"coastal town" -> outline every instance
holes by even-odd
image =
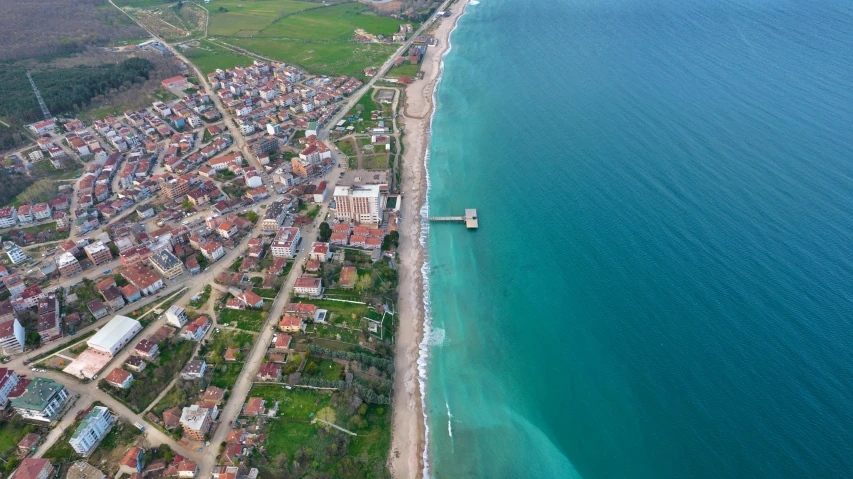
[[[182,74],[160,81],[168,95],[144,107],[85,121],[67,114],[26,125],[34,143],[3,155],[2,164],[8,171],[49,168],[66,173],[45,196],[0,207],[0,418],[0,456],[10,477],[250,478],[299,477],[316,472],[331,477],[388,477],[394,455],[391,451],[392,407],[402,380],[395,372],[401,324],[400,283],[406,245],[418,240],[403,233],[401,226],[415,223],[420,201],[406,195],[401,117],[405,87],[425,82],[423,70],[407,78],[394,73],[405,64],[420,67],[438,42],[424,29],[444,12],[417,29],[405,24],[393,38],[400,48],[384,65],[366,69],[362,77],[317,75],[289,63],[256,59],[250,64],[203,73],[164,39],[157,42],[181,64]],[[409,190],[419,196],[419,184]]]

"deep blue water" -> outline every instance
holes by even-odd
[[[853,477],[853,75],[853,1],[690,0],[483,0],[469,8],[452,37],[453,49],[447,57],[432,137],[430,213],[459,215],[467,206],[479,209],[480,230],[472,233],[455,224],[432,224],[430,231],[430,288],[435,330],[428,384],[431,474],[440,478],[582,477],[586,478]]]

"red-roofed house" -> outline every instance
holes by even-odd
[[[125,389],[129,388],[133,380],[132,374],[119,368],[115,368],[103,379],[108,383],[116,387],[121,389]]]

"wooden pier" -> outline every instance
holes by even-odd
[[[465,216],[437,216],[428,218],[430,221],[441,222],[465,222],[468,229],[478,229],[478,218],[476,209],[465,209]]]

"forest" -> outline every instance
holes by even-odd
[[[117,64],[108,64],[97,66],[78,66],[70,68],[35,71],[31,74],[44,100],[52,114],[77,112],[86,107],[94,97],[105,94],[126,84],[140,83],[145,81],[154,67],[149,60],[140,58],[129,58]],[[0,82],[5,94],[4,99],[0,104],[0,116],[27,123],[41,119],[41,112],[23,67],[13,66],[5,69],[0,69]]]
[[[125,39],[133,39],[146,36],[145,32],[130,20],[124,13],[113,7],[105,0],[0,0],[0,36],[3,47],[0,51],[0,61],[40,57],[47,55],[62,55],[83,51],[86,46],[96,45],[100,46]]]

